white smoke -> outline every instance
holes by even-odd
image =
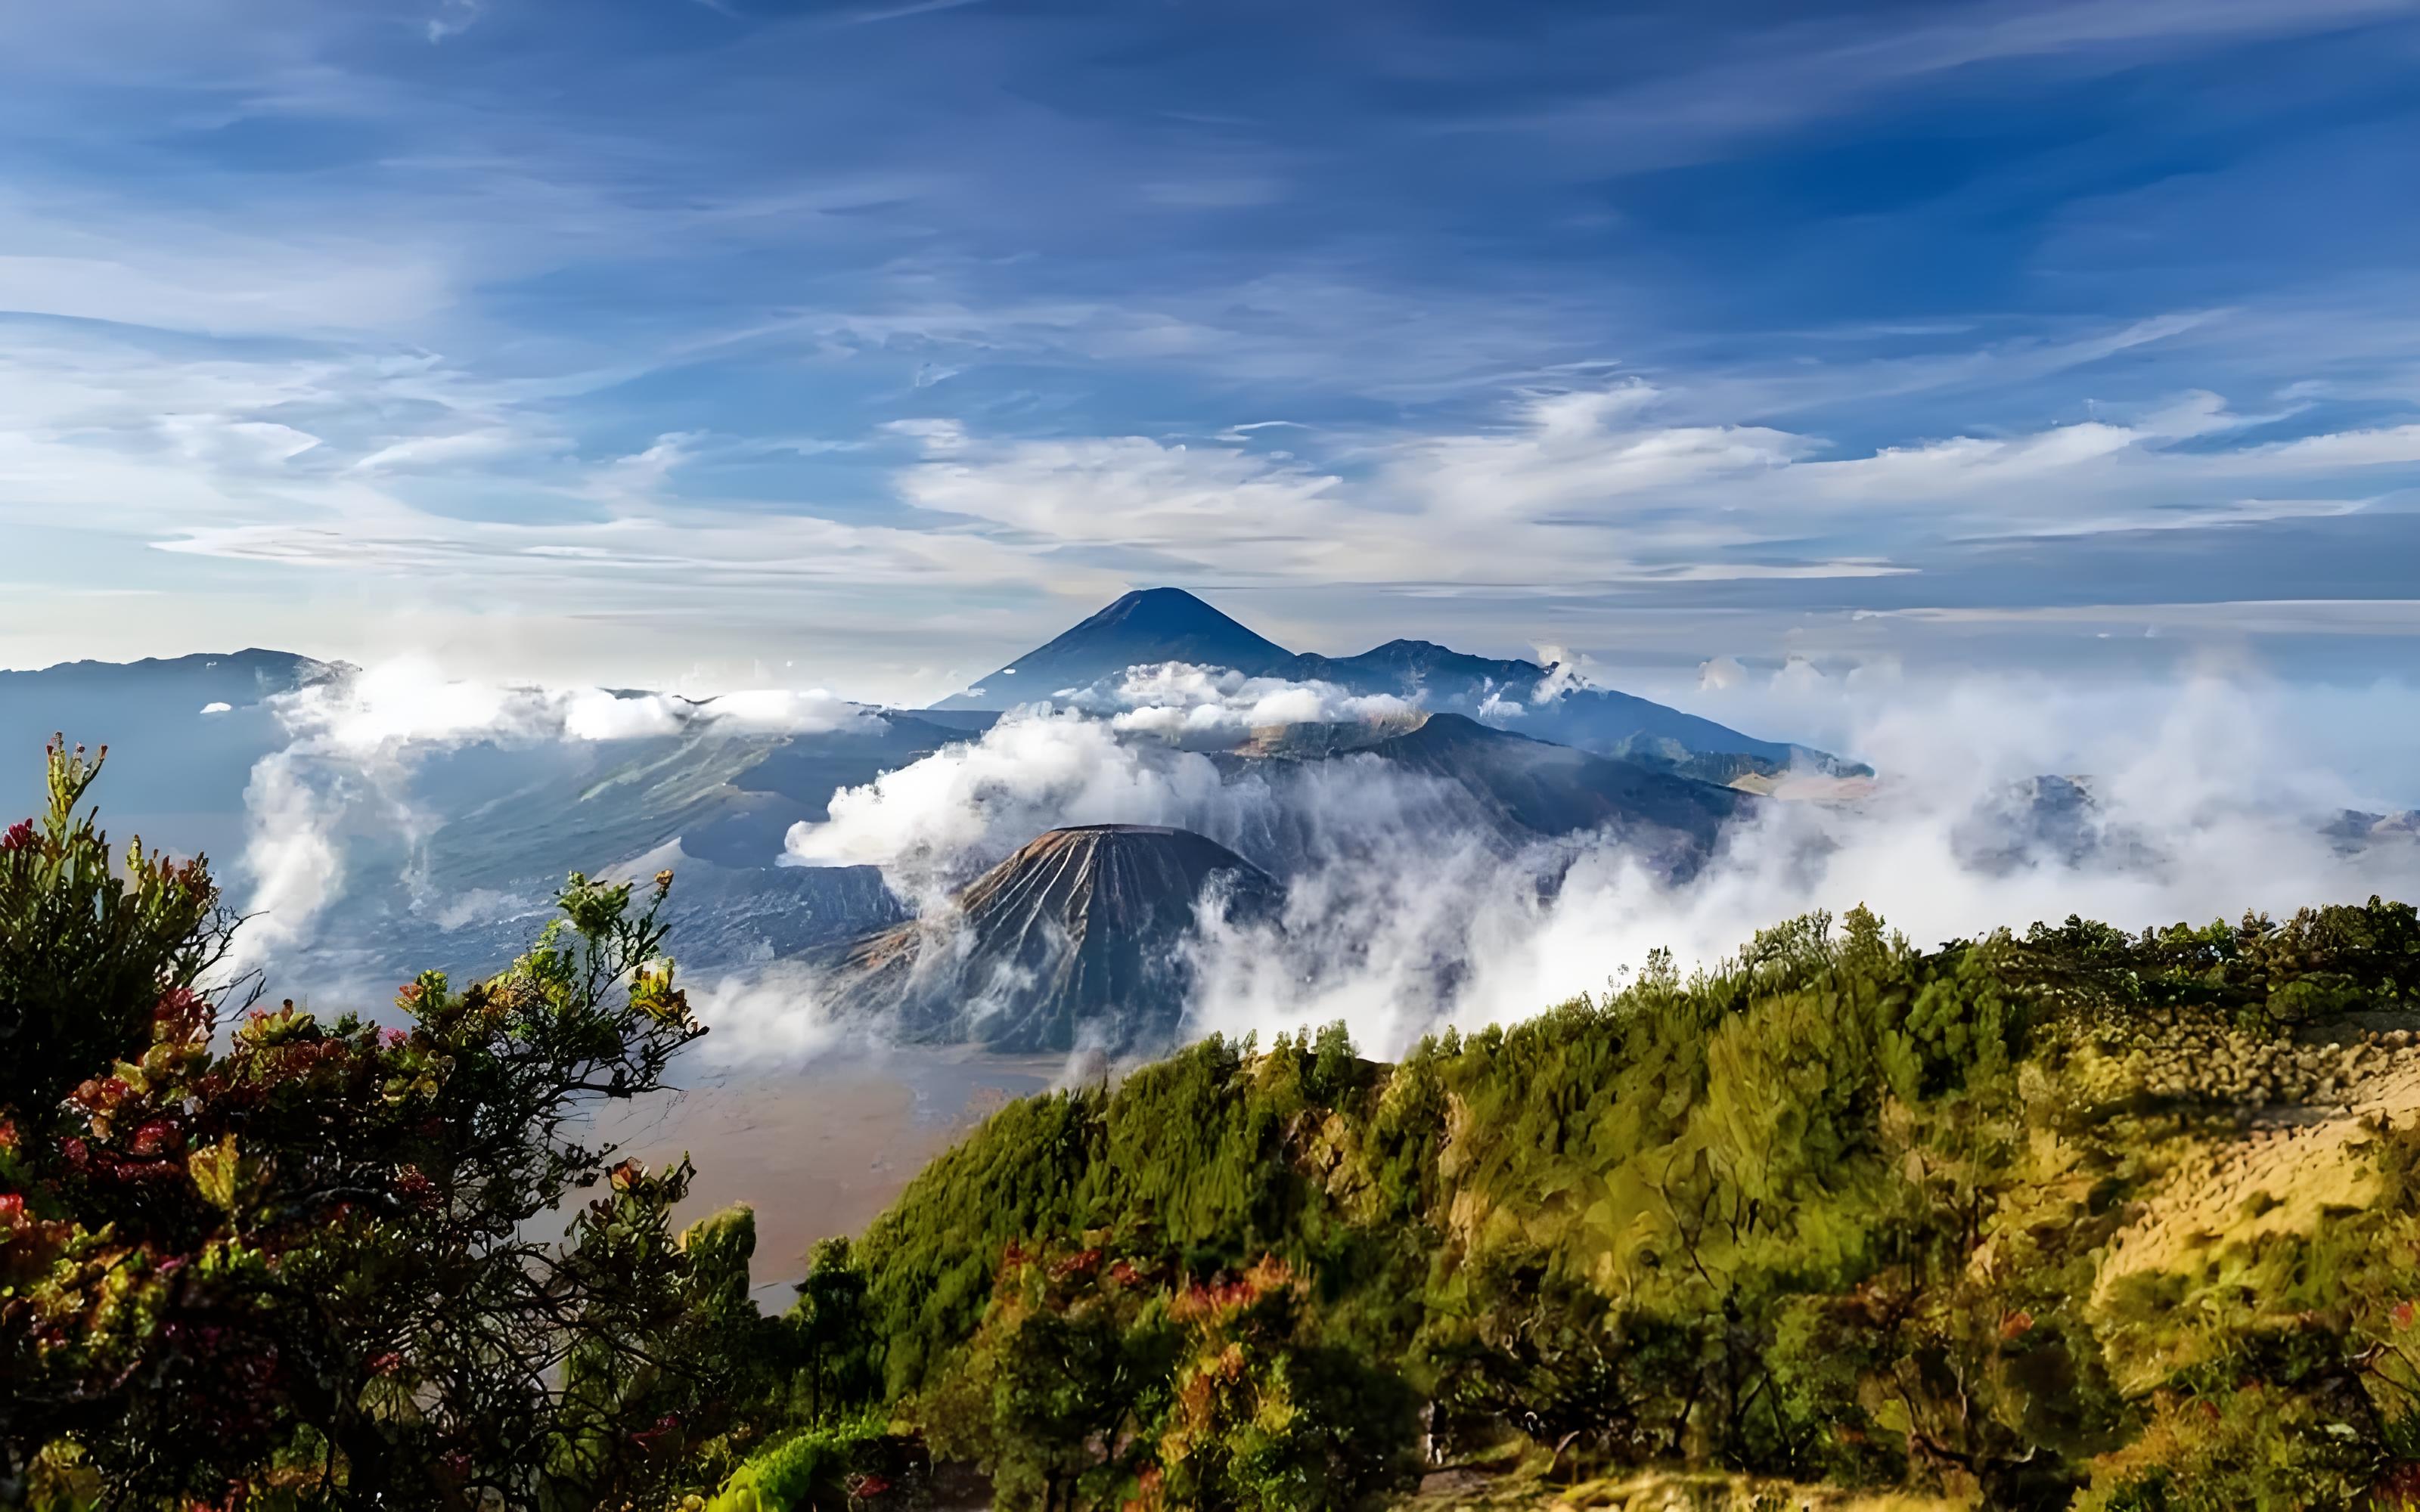
[[[2420,842],[2399,836],[2348,855],[2321,829],[2346,810],[2394,810],[2415,803],[2408,754],[2420,732],[2420,693],[2399,683],[2346,690],[2207,676],[2172,687],[2070,686],[2026,675],[1927,682],[1883,664],[1843,671],[1799,658],[1764,671],[1725,656],[1673,701],[1740,729],[1795,738],[1875,765],[1872,783],[1797,776],[1730,830],[1716,857],[1689,880],[1676,883],[1610,839],[1591,835],[1509,848],[1458,783],[1410,773],[1369,753],[1242,763],[1221,753],[1269,725],[1393,720],[1418,712],[1401,702],[1171,663],[1066,696],[1069,709],[1020,711],[984,733],[832,797],[828,820],[793,828],[784,858],[799,864],[874,863],[921,912],[939,916],[953,889],[1046,829],[1074,823],[1158,823],[1198,830],[1280,873],[1288,887],[1276,925],[1209,920],[1196,949],[1192,1032],[1267,1033],[1343,1019],[1368,1053],[1395,1055],[1430,1028],[1521,1019],[1670,949],[1683,965],[1718,962],[1758,929],[1809,909],[1868,905],[1923,944],[2078,913],[2133,928],[2368,896],[2420,897]],[[426,825],[411,779],[431,755],[473,745],[581,745],[697,733],[751,735],[874,728],[867,713],[827,693],[773,691],[706,700],[462,683],[406,663],[276,700],[290,743],[255,767],[249,791],[251,900],[244,964],[302,941],[346,880],[348,848],[368,836],[413,847]],[[719,1056],[789,1061],[827,1053],[841,1034],[818,1014],[814,979],[780,964],[698,993]],[[2016,785],[2048,773],[2082,776],[2093,804],[2065,837],[2016,834],[1981,861],[1972,837]]]
[[[820,689],[744,691],[699,701],[655,693],[619,693],[597,687],[551,688],[447,678],[429,661],[406,657],[270,699],[288,743],[256,763],[246,791],[245,869],[253,885],[235,956],[236,970],[251,969],[309,938],[315,922],[344,887],[349,831],[358,828],[416,853],[430,823],[411,793],[412,774],[437,753],[482,744],[503,747],[578,746],[699,733],[736,735],[813,734],[881,728],[871,711]],[[455,899],[436,910],[440,921],[471,918]]]
[[[1393,1055],[1428,1027],[1514,1021],[1606,982],[1664,947],[1686,968],[1720,962],[1758,929],[1810,909],[1868,905],[1921,944],[2080,914],[2132,928],[2384,895],[2420,897],[2420,845],[2396,842],[2342,855],[2320,828],[2345,809],[2396,804],[2314,760],[2313,738],[2290,715],[2306,694],[2204,679],[2178,687],[2064,691],[2030,679],[1913,688],[1881,680],[1835,689],[1849,712],[1843,743],[1885,774],[1877,784],[1831,784],[1832,803],[1774,801],[1730,830],[1716,861],[1684,883],[1668,882],[1616,844],[1581,845],[1555,888],[1540,888],[1537,857],[1443,864],[1431,853],[1402,856],[1397,883],[1307,910],[1316,923],[1298,949],[1291,933],[1248,931],[1206,938],[1195,1017],[1202,1029],[1265,1032],[1343,1018],[1369,1051]],[[2023,845],[2005,866],[1978,866],[1967,840],[1978,814],[2023,779],[2055,772],[2088,773],[2095,832],[2144,840],[2067,855],[2059,845]],[[2412,689],[2371,689],[2364,704],[2402,729],[2420,712]],[[1394,953],[1341,970],[1333,964],[1343,941],[1395,941]],[[1783,696],[1806,681],[1806,671],[1784,668]],[[1314,896],[1336,893],[1329,879],[1311,878]],[[1422,989],[1443,975],[1450,991]]]
[[[1281,849],[1291,860],[1284,918],[1276,925],[1205,924],[1189,1021],[1195,1032],[1266,1033],[1343,1019],[1368,1053],[1396,1055],[1429,1028],[1516,1020],[1614,979],[1666,947],[1684,967],[1719,962],[1757,930],[1809,909],[1867,905],[1921,944],[2079,914],[2132,928],[2384,895],[2420,898],[2420,844],[2398,841],[2343,855],[2321,828],[2347,809],[2394,809],[2413,802],[2399,755],[2420,726],[2420,696],[2398,685],[2341,693],[2210,677],[2176,686],[2073,688],[2025,676],[1919,684],[1887,667],[1835,676],[1801,659],[1763,678],[1729,660],[1695,707],[1766,733],[1783,732],[1871,763],[1883,776],[1872,783],[1802,778],[1732,826],[1712,864],[1676,883],[1601,836],[1536,843],[1509,856],[1467,823],[1449,790],[1365,755],[1223,770],[1210,757],[1121,734],[1117,719],[1073,713],[1005,720],[980,742],[944,751],[834,799],[830,823],[795,829],[789,846],[799,859],[883,864],[908,896],[928,900],[1043,829],[1065,823],[1160,823],[1194,827],[1257,859]],[[1988,864],[1975,854],[1978,816],[2009,803],[2010,785],[2061,772],[2084,775],[2093,802],[2078,843],[2018,832]]]
[[[824,996],[816,971],[803,964],[783,962],[721,977],[706,987],[688,989],[691,1011],[712,1031],[699,1044],[705,1060],[733,1067],[799,1063],[819,1057],[861,1040],[864,1031],[835,1023],[820,1009]]]
[[[1430,838],[1462,834],[1480,823],[1474,799],[1450,779],[1405,772],[1372,754],[1351,753],[1322,761],[1280,761],[1243,765],[1171,744],[1125,717],[1028,709],[1006,716],[976,740],[950,747],[830,798],[828,820],[795,825],[786,838],[786,860],[799,865],[877,865],[894,891],[922,913],[945,906],[949,892],[1048,828],[1112,823],[1169,825],[1195,830],[1276,871],[1339,863]],[[1399,699],[1369,701],[1375,718],[1411,712]]]
[[[289,749],[262,759],[253,770],[245,795],[248,828],[243,862],[252,883],[246,921],[236,936],[229,968],[238,974],[256,967],[280,949],[299,940],[342,876],[342,852],[334,835],[343,801],[323,785],[306,779],[302,763]]]
[[[725,694],[690,706],[689,718],[717,730],[742,733],[791,735],[830,733],[846,731],[872,733],[880,725],[877,717],[868,709],[823,689],[774,689],[743,690]]]
[[[1721,691],[1741,686],[1747,678],[1746,669],[1737,658],[1730,656],[1720,656],[1704,662],[1699,669],[1699,687],[1712,691]]]
[[[1402,720],[1416,715],[1416,705],[1391,695],[1355,695],[1331,684],[1246,676],[1231,670],[1171,662],[1132,667],[1119,676],[1010,713],[975,741],[949,748],[866,785],[834,794],[826,822],[798,824],[786,837],[786,859],[811,865],[870,864],[883,868],[892,887],[922,914],[943,908],[950,891],[1046,829],[1068,825],[1119,823],[1169,825],[1194,829],[1246,852],[1312,843],[1324,819],[1344,816],[1347,829],[1382,815],[1399,822],[1435,810],[1435,797],[1339,790],[1315,804],[1287,803],[1259,776],[1224,773],[1208,753],[1231,750],[1258,731],[1296,725]],[[1304,779],[1325,788],[1329,772],[1312,767]]]
[[[1534,649],[1540,661],[1547,670],[1527,700],[1532,706],[1557,701],[1571,692],[1599,687],[1595,674],[1599,671],[1592,659],[1585,654],[1558,644],[1541,644]]]
[[[1094,823],[1183,824],[1222,805],[1250,803],[1250,795],[1231,790],[1209,757],[1150,741],[1122,740],[1109,721],[1077,713],[1025,712],[1001,719],[975,742],[952,746],[864,785],[834,794],[826,822],[796,825],[786,839],[787,856],[802,864],[870,864],[883,867],[892,888],[924,911],[940,905],[950,890],[1041,832],[1059,825]]]
[[[1419,835],[1393,828],[1373,832],[1362,855],[1314,866],[1290,879],[1281,918],[1266,922],[1240,922],[1204,911],[1193,957],[1193,1000],[1188,1006],[1188,1033],[1241,1036],[1345,1021],[1364,1052],[1392,1054],[1444,1020],[1456,999],[1471,933],[1482,912],[1531,899],[1580,847],[1547,841],[1508,857],[1469,831]]]
[[[1499,727],[1512,727],[1532,711],[1553,703],[1575,692],[1599,688],[1598,665],[1586,654],[1558,644],[1541,643],[1534,648],[1539,662],[1544,669],[1544,674],[1527,687],[1509,684],[1497,687],[1491,681],[1474,713],[1479,719]]]
[[[606,741],[674,734],[695,727],[747,733],[822,733],[874,722],[871,712],[824,690],[753,689],[696,701],[659,693],[620,693],[594,687],[554,688],[448,679],[430,662],[405,658],[271,700],[274,712],[294,739],[329,750],[367,757],[381,757],[486,741],[509,744]]]
[[[1259,730],[1311,723],[1344,723],[1404,717],[1415,712],[1416,705],[1394,695],[1357,695],[1331,683],[1248,676],[1232,670],[1178,662],[1131,667],[1117,679],[1065,692],[1063,702],[1075,711],[1108,716],[1115,731],[1146,733],[1190,750],[1229,749]]]

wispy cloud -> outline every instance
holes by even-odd
[[[940,11],[956,9],[982,3],[982,0],[913,0],[913,3],[884,7],[876,7],[846,12],[840,19],[845,24],[866,24],[908,18]]]
[[[426,22],[426,36],[431,44],[441,43],[467,30],[479,20],[484,0],[440,0],[439,10]]]
[[[2123,560],[2145,597],[2190,597],[2215,553],[2253,551],[2308,589],[2345,561],[2388,562],[2420,481],[2409,206],[2387,193],[2420,119],[2394,63],[2420,36],[2420,15],[2386,0],[1963,0],[1916,9],[1825,0],[1758,27],[1517,4],[1468,15],[1302,13],[1289,49],[1183,8],[715,4],[579,10],[564,0],[221,1],[185,8],[97,0],[0,14],[0,121],[17,148],[0,192],[0,520],[59,596],[123,584],[157,595],[88,635],[170,638],[201,615],[234,638],[364,640],[394,584],[450,625],[488,617],[567,657],[597,624],[636,625],[702,662],[731,642],[717,615],[845,660],[884,625],[1013,650],[1078,596],[1141,579],[1227,583],[1344,617],[1415,593],[1441,625],[1502,647],[1544,633],[1534,616],[1651,603],[1711,636],[1747,614],[1939,608],[2102,591],[2056,583]],[[65,633],[20,604],[0,634]]]
[[[1927,8],[1912,24],[1907,11],[1888,7],[1811,7],[1785,25],[1731,28],[1698,67],[1640,71],[1612,86],[1544,107],[1469,116],[1453,121],[1453,129],[1548,132],[1597,168],[1655,169],[1737,148],[1741,139],[1869,105],[1878,97],[1994,65],[2027,65],[2068,74],[2104,74],[2217,45],[2334,31],[2412,18],[2406,0],[2136,0],[2121,6],[2085,0],[2026,5],[1955,0]]]
[[[1982,536],[2111,532],[2345,513],[2368,505],[2367,470],[2409,462],[2419,427],[2307,436],[2291,442],[2188,448],[2253,423],[2204,392],[2149,406],[2129,423],[2084,421],[2010,436],[1964,435],[1887,445],[1851,456],[1822,438],[1758,425],[1670,424],[1667,395],[1635,380],[1601,388],[1520,395],[1498,424],[1469,434],[1319,437],[1282,452],[1254,451],[1247,430],[1205,445],[1135,437],[1000,443],[950,424],[916,428],[927,458],[900,475],[902,495],[924,509],[987,521],[1028,542],[1127,552],[1152,563],[1232,579],[1412,585],[1439,581],[1582,587],[1621,582],[1883,576],[1913,569],[1849,544],[1882,539],[1903,550]],[[2301,491],[2278,496],[2260,490],[2288,476]]]

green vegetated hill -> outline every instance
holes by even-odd
[[[2414,1488],[2420,1398],[2420,1054],[2391,1011],[2420,1004],[2420,928],[2408,905],[2373,903],[2135,936],[2086,921],[1918,950],[1864,914],[1801,918],[1761,934],[1725,970],[1683,980],[1664,962],[1607,996],[1575,1000],[1521,1026],[1430,1040],[1397,1066],[1357,1059],[1340,1030],[1258,1050],[1213,1040],[1101,1088],[1017,1102],[927,1169],[842,1263],[862,1285],[888,1410],[941,1451],[987,1464],[1007,1505],[1379,1506],[1429,1482],[1419,1505],[1850,1505],[1849,1491],[1946,1498],[1953,1504],[2102,1508],[2403,1505]]]
[[[2420,1494],[2420,915],[2384,901],[2135,935],[2080,920],[1919,950],[1862,912],[1777,925],[1719,970],[1683,980],[1664,958],[1614,991],[1373,1065],[1337,1029],[1257,1047],[1213,1040],[1102,1087],[1013,1103],[925,1171],[861,1238],[819,1245],[790,1310],[764,1317],[748,1296],[753,1222],[744,1208],[676,1229],[690,1163],[651,1170],[589,1139],[599,1103],[663,1096],[673,1057],[704,1031],[665,958],[670,873],[644,886],[569,877],[557,921],[502,973],[462,986],[424,972],[381,1018],[249,1006],[219,982],[236,925],[204,865],[112,846],[85,804],[99,767],[79,749],[51,751],[44,809],[0,830],[0,1506],[293,1512],[311,1507],[795,1510],[939,1507],[1306,1512],[1392,1506],[2412,1508]]]

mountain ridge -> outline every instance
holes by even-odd
[[[1750,773],[1771,776],[1801,764],[1836,776],[1870,776],[1872,769],[1810,747],[1751,736],[1713,720],[1615,689],[1575,687],[1540,701],[1539,690],[1559,669],[1553,664],[1474,656],[1428,640],[1404,636],[1347,657],[1287,651],[1183,589],[1160,587],[1134,591],[975,685],[924,711],[948,717],[1052,701],[1062,693],[1101,685],[1135,666],[1181,661],[1296,682],[1327,682],[1358,696],[1387,695],[1422,703],[1435,711],[1478,717],[1537,739],[1719,782]]]
[[[302,654],[249,646],[240,651],[194,653],[166,657],[147,657],[125,661],[83,658],[27,669],[0,669],[0,697],[45,692],[116,691],[146,684],[166,687],[182,683],[194,691],[225,694],[229,703],[241,695],[247,702],[306,686],[356,670],[343,662],[323,661]]]
[[[1715,855],[1724,825],[1756,810],[1761,800],[1749,794],[1652,766],[1590,753],[1449,713],[1414,716],[1410,721],[1355,725],[1311,725],[1271,731],[1214,760],[1233,778],[1258,772],[1291,795],[1283,809],[1292,822],[1252,834],[1248,854],[1280,876],[1291,876],[1307,831],[1297,826],[1321,802],[1316,790],[1295,794],[1295,784],[1336,764],[1374,763],[1408,779],[1435,782],[1440,807],[1421,809],[1423,818],[1443,833],[1482,835],[1508,856],[1535,842],[1599,833],[1612,836],[1652,870],[1676,879],[1694,875]]]

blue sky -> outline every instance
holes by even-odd
[[[360,659],[414,648],[483,672],[709,686],[780,680],[895,698],[947,691],[1133,584],[1192,586],[1288,643],[1339,652],[1408,633],[1496,653],[1564,643],[1620,666],[1805,655],[2127,668],[2212,649],[2294,664],[2397,668],[2420,624],[2419,6],[2409,0],[2159,0],[1832,5],[799,4],[757,0],[88,0],[0,16],[0,664],[267,644]]]

